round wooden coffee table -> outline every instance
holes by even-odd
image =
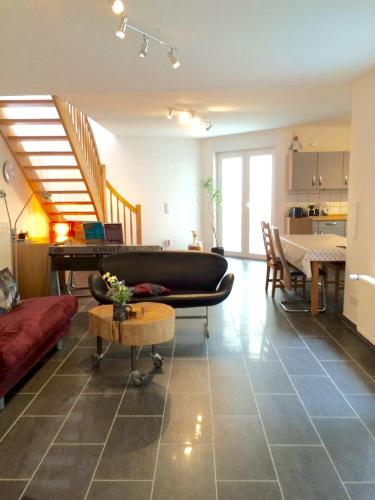
[[[95,367],[98,367],[103,356],[102,340],[104,339],[110,342],[120,343],[131,348],[131,375],[136,386],[142,385],[145,376],[138,371],[136,367],[136,346],[152,345],[152,350],[151,357],[156,368],[162,368],[163,357],[155,351],[155,345],[166,342],[174,338],[175,332],[175,312],[173,308],[164,304],[148,302],[144,302],[132,305],[132,310],[140,316],[135,318],[130,318],[125,321],[119,322],[113,321],[113,305],[103,305],[95,307],[89,311],[89,330],[91,334],[97,337],[97,355],[93,357],[93,363]]]

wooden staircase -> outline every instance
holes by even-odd
[[[123,224],[125,244],[142,244],[141,217],[141,206],[129,204],[107,180],[105,166],[101,164],[94,137],[88,118],[73,105],[54,96],[18,96],[16,97],[0,97],[0,132],[31,188],[38,198],[46,214],[52,222],[73,222],[78,223],[91,221],[118,222]]]

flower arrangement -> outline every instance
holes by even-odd
[[[118,280],[117,276],[111,274],[107,271],[102,277],[107,286],[108,290],[107,295],[112,299],[114,303],[121,304],[126,304],[132,296],[132,292],[129,288],[125,286],[125,282]]]

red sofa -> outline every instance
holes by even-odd
[[[35,365],[61,340],[68,331],[71,320],[78,308],[78,302],[76,297],[68,296],[52,296],[46,297],[26,299],[12,311],[5,315],[0,317],[0,409],[4,407],[4,395],[22,379],[28,372]]]

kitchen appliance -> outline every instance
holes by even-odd
[[[292,207],[289,213],[290,217],[295,218],[299,218],[306,217],[306,215],[305,211],[303,207]]]
[[[313,205],[309,205],[308,211],[308,215],[310,216],[314,216],[315,214],[315,206]]]

